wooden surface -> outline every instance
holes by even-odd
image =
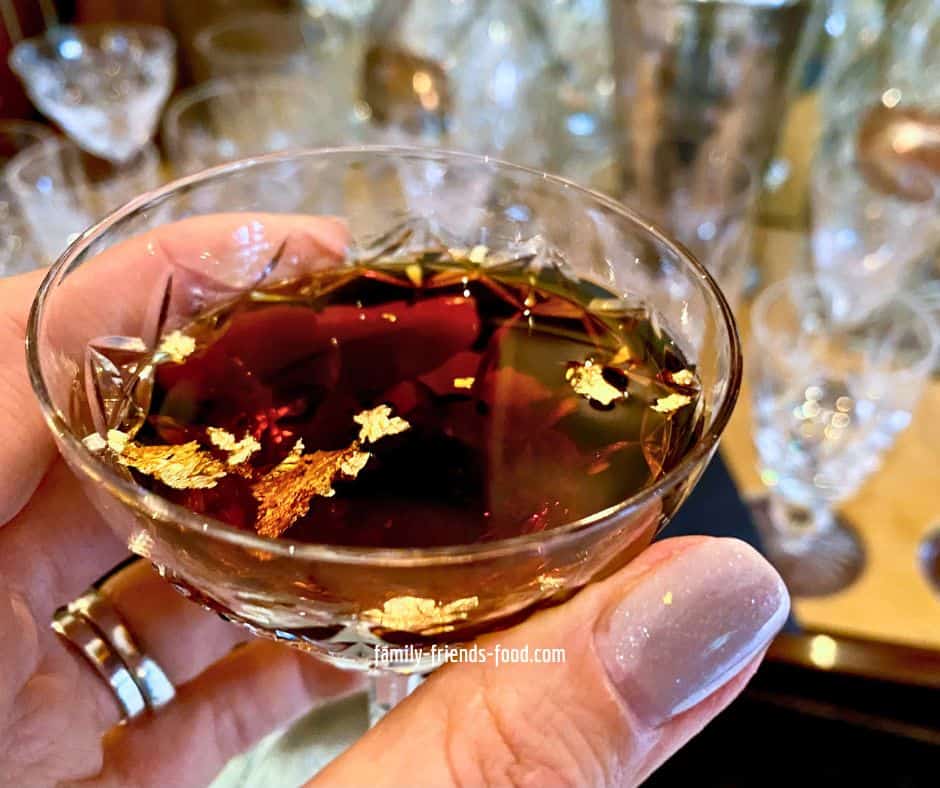
[[[857,495],[840,510],[861,537],[867,553],[867,564],[860,578],[851,587],[829,597],[793,600],[797,620],[805,628],[940,649],[940,596],[933,591],[919,571],[916,554],[920,540],[934,527],[940,525],[940,380],[930,381],[909,428],[900,435],[894,447],[885,455],[882,468],[869,478]],[[750,391],[746,379],[736,411],[722,441],[722,454],[743,495],[762,491],[751,434]],[[755,250],[766,283],[780,277],[800,266],[806,255],[805,235],[789,230],[762,230]],[[747,304],[739,317],[747,368],[748,336]]]

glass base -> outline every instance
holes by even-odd
[[[374,727],[390,710],[414,691],[424,681],[424,675],[417,673],[407,675],[388,671],[378,671],[370,676],[369,693],[369,726]]]
[[[940,525],[928,533],[920,544],[918,555],[922,570],[926,578],[936,592],[940,593]]]
[[[804,531],[805,523],[779,523],[780,509],[774,506],[771,496],[759,496],[747,501],[767,557],[780,573],[791,595],[797,597],[822,596],[835,593],[851,585],[860,575],[865,563],[864,547],[852,528],[835,514],[832,519],[831,524],[822,531]]]

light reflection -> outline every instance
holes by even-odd
[[[838,644],[834,639],[826,635],[817,635],[810,640],[809,657],[812,663],[816,666],[823,669],[830,669],[836,664],[838,657]]]

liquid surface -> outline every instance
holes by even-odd
[[[644,308],[624,306],[598,287],[556,276],[540,277],[537,286],[525,274],[495,273],[477,266],[429,267],[418,260],[342,268],[256,292],[182,329],[196,343],[179,362],[161,363],[156,370],[148,417],[133,439],[135,445],[164,446],[197,441],[201,450],[225,461],[208,428],[221,429],[238,441],[250,436],[258,442],[238,473],[226,464],[222,476],[201,489],[175,489],[139,467],[132,472],[140,483],[189,508],[247,530],[261,530],[265,507],[295,504],[295,515],[282,516],[275,531],[291,539],[321,543],[383,547],[424,547],[489,541],[554,528],[610,507],[646,487],[679,462],[700,433],[699,380],[670,339],[659,331]],[[259,496],[258,478],[285,479],[272,472],[292,453],[355,461],[342,472],[333,467],[322,491],[296,506],[296,485]],[[370,442],[362,413],[382,414],[398,427]]]

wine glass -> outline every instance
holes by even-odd
[[[731,310],[704,267],[650,224],[616,202],[564,180],[485,157],[421,149],[364,147],[272,154],[219,167],[180,180],[131,201],[86,232],[60,258],[39,290],[28,329],[28,362],[32,383],[59,448],[95,505],[131,551],[151,561],[179,590],[259,635],[289,643],[340,666],[374,673],[373,720],[414,683],[414,675],[434,668],[441,660],[426,648],[381,659],[376,649],[385,646],[424,646],[467,642],[482,633],[514,624],[541,608],[561,603],[584,586],[612,574],[643,550],[685,499],[711,457],[735,403],[741,379],[741,354]],[[351,547],[265,538],[197,514],[147,490],[87,448],[81,439],[93,431],[84,386],[105,395],[107,383],[85,367],[89,341],[116,363],[134,363],[166,325],[179,325],[269,276],[276,224],[286,217],[263,213],[269,189],[243,189],[245,183],[269,183],[282,177],[316,184],[282,212],[342,217],[353,249],[361,254],[398,227],[402,250],[440,232],[469,248],[485,243],[493,250],[533,237],[538,262],[554,266],[561,255],[580,277],[620,296],[605,305],[648,309],[652,320],[672,337],[701,382],[701,426],[681,460],[649,486],[606,509],[550,530],[486,542],[422,548]],[[194,246],[191,255],[114,255],[115,245],[174,219],[198,220],[205,191],[235,195],[225,210],[243,213],[243,226],[225,237],[237,247],[225,255]],[[74,317],[90,299],[96,301],[91,323],[79,324]],[[119,298],[98,287],[101,275],[109,282],[123,281]]]
[[[938,331],[929,313],[916,299],[896,295],[850,328],[831,321],[826,296],[819,292],[814,276],[804,275],[782,280],[768,287],[754,302],[752,316],[754,359],[752,367],[755,431],[761,476],[770,494],[754,510],[766,551],[794,595],[812,596],[833,593],[855,580],[864,565],[863,547],[833,511],[835,507],[855,493],[880,464],[881,457],[908,423],[938,351]]]
[[[355,131],[346,118],[347,106],[327,88],[295,76],[265,74],[251,77],[245,75],[214,79],[181,92],[170,103],[162,121],[162,133],[169,160],[178,175],[189,174],[210,166],[250,156],[284,150],[356,142]]]
[[[7,182],[6,171],[8,163],[21,152],[35,146],[49,143],[55,138],[49,129],[39,124],[28,121],[0,121],[0,277],[33,269],[41,265],[41,259],[28,226],[17,205]]]
[[[7,183],[21,214],[31,231],[34,245],[45,262],[52,262],[82,230],[134,196],[157,186],[162,181],[159,153],[154,145],[147,143],[131,160],[118,164],[92,156],[64,137],[54,137],[44,144],[33,146],[16,155],[6,166]]]
[[[865,320],[867,315],[907,288],[912,272],[940,242],[940,175],[921,167],[918,180],[919,194],[907,194],[865,177],[857,142],[858,126],[839,123],[825,135],[816,154],[812,171],[811,197],[813,266],[818,287],[827,300],[830,314],[835,321],[847,324]],[[910,137],[894,141],[899,151],[912,142]]]
[[[23,82],[32,101],[41,112],[53,120],[84,150],[117,165],[134,159],[149,143],[156,129],[161,109],[171,91],[175,74],[175,41],[167,29],[146,25],[55,26],[42,35],[19,42],[9,55],[10,66]]]
[[[718,148],[712,143],[688,138],[660,138],[650,147],[637,144],[629,147],[631,156],[620,161],[618,195],[627,204],[636,206],[652,217],[675,238],[689,248],[715,277],[732,307],[737,309],[744,290],[749,261],[753,221],[759,190],[753,167],[745,160]]]

